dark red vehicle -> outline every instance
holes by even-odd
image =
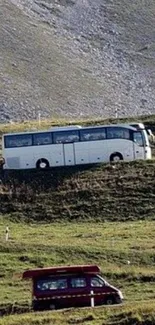
[[[123,299],[123,296],[120,290],[112,286],[107,282],[99,275],[100,271],[99,267],[95,265],[80,265],[78,266],[69,266],[55,267],[36,269],[28,270],[23,273],[23,278],[32,278],[33,284],[32,299],[33,309],[36,310],[53,309],[83,306],[92,306],[106,304],[115,304],[122,303]]]

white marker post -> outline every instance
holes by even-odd
[[[92,291],[90,291],[91,297],[91,307],[94,307],[94,292]]]
[[[9,227],[7,225],[6,229],[6,233],[5,231],[6,235],[5,238],[7,242],[9,238]]]
[[[112,242],[111,243],[113,248],[115,246],[115,242],[113,237],[112,239]]]
[[[115,118],[118,118],[118,109],[116,107],[115,112]]]
[[[41,119],[41,113],[38,113],[38,121],[40,127]]]

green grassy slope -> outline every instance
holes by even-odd
[[[149,218],[154,219],[155,199],[155,163],[153,159],[152,161],[140,161],[128,163],[122,163],[115,165],[108,165],[108,164],[79,167],[59,168],[43,171],[29,171],[5,172],[0,185],[0,201],[1,199],[0,213],[10,215],[11,219],[19,219],[29,221],[35,220],[40,221],[50,220],[52,222],[56,220],[60,221],[65,220],[71,221],[90,220],[98,221],[131,220]]]
[[[59,118],[51,118],[47,119],[42,117],[39,124],[37,119],[35,120],[25,121],[21,123],[15,123],[7,124],[9,123],[4,124],[0,124],[0,135],[1,137],[3,133],[20,132],[26,131],[34,129],[38,130],[39,129],[48,129],[52,127],[58,126],[77,125],[87,126],[92,125],[116,124],[121,123],[127,123],[131,122],[144,123],[147,128],[151,128],[154,132],[155,128],[155,115],[141,115],[141,116],[122,118],[90,118],[92,117],[86,118],[72,118],[70,119],[57,117]]]
[[[49,315],[49,323],[55,320],[56,324],[60,323],[64,314],[67,318],[63,321],[69,322],[67,314],[71,318],[78,317],[82,318],[87,317],[92,313],[94,314],[94,324],[99,320],[99,325],[108,315],[108,318],[114,317],[114,322],[118,323],[121,318],[132,318],[139,313],[143,319],[146,316],[153,314],[155,285],[154,264],[155,260],[154,251],[154,222],[150,221],[119,223],[100,223],[96,224],[92,222],[83,223],[79,224],[75,223],[33,224],[14,223],[5,218],[1,217],[0,226],[0,257],[1,261],[0,282],[0,313],[4,314],[9,313],[29,311],[31,299],[31,282],[21,280],[23,270],[30,268],[57,265],[94,263],[101,266],[102,276],[112,284],[121,289],[125,298],[125,307],[118,306],[117,308],[111,309],[103,307],[95,309],[94,312],[88,309],[75,311],[73,310],[56,313]],[[23,324],[24,320],[28,319],[26,324],[42,324],[44,315],[40,313],[37,315],[27,315],[18,317],[6,318],[0,321],[0,324],[14,324],[15,320],[19,324]],[[5,242],[5,226],[9,224],[10,232],[9,242]],[[116,316],[118,312],[118,320]],[[148,311],[147,306],[150,308]]]
[[[128,325],[153,325],[155,321],[155,315],[154,311],[155,305],[153,304],[150,306],[147,304],[138,305],[136,303],[134,308],[130,307],[108,308],[104,309],[102,308],[98,308],[93,310],[89,309],[66,310],[65,312],[47,312],[45,313],[17,315],[6,317],[0,320],[0,325],[46,325],[62,325],[60,324],[67,325],[71,324],[98,325],[123,325],[121,324]]]
[[[2,180],[0,186],[0,201],[1,199],[0,212],[3,214],[9,214],[11,218],[30,220],[49,220],[53,222],[55,220],[85,220],[92,219],[97,221],[135,219],[154,218],[154,209],[155,205],[154,201],[155,191],[154,170],[155,164],[154,160],[150,161],[141,161],[111,165],[106,164],[100,165],[70,167],[66,168],[59,168],[43,171],[22,171],[6,172],[0,171],[0,175]],[[1,125],[0,130],[0,134],[11,132],[17,132],[34,128],[47,129],[52,126],[58,125],[75,124],[87,125],[129,122],[134,120],[131,118],[126,119],[104,119],[71,121],[63,120],[42,120],[40,126],[35,122],[19,124],[5,125]],[[140,119],[135,117],[134,121],[143,121],[145,125],[154,130],[155,126],[155,116],[143,116]]]
[[[1,262],[0,275],[0,314],[11,314],[29,311],[29,314],[6,316],[0,319],[0,325],[43,325],[52,324],[60,325],[79,324],[90,325],[121,324],[153,325],[155,321],[154,307],[155,291],[155,277],[154,273],[155,259],[154,249],[155,189],[155,160],[150,161],[138,161],[113,165],[107,164],[80,167],[58,168],[42,171],[33,170],[28,171],[8,172],[0,171],[0,258]],[[30,312],[31,282],[21,280],[21,274],[25,269],[46,266],[72,264],[82,264],[84,263],[94,263],[101,266],[103,276],[111,283],[121,289],[125,297],[125,307],[120,307],[87,309],[67,310],[58,312],[33,314]],[[32,128],[29,124],[19,125],[11,125],[12,131],[18,130],[22,128]],[[5,229],[7,225],[10,229],[10,237],[8,242],[5,241]],[[1,127],[1,133],[8,132],[10,125]],[[152,116],[147,122],[154,125],[154,120]],[[41,127],[45,128],[49,127],[46,120]],[[87,120],[86,124],[93,123]]]

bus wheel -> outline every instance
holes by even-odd
[[[123,158],[123,157],[120,153],[116,152],[117,153],[113,153],[110,157],[110,162],[117,162],[124,159]]]
[[[47,160],[43,158],[42,158],[38,160],[36,164],[36,167],[39,169],[45,169],[49,167],[49,163],[48,160]]]

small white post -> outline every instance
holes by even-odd
[[[115,118],[118,118],[118,109],[116,107],[115,112]]]
[[[41,119],[41,113],[38,113],[38,121],[40,127]]]
[[[5,238],[7,242],[9,238],[9,227],[7,225],[6,230],[6,232],[5,233],[6,235]]]
[[[112,243],[111,241],[112,247],[114,247],[115,243],[114,238],[112,238]]]
[[[91,307],[94,307],[94,294],[93,289],[91,292],[90,290],[91,298]]]

